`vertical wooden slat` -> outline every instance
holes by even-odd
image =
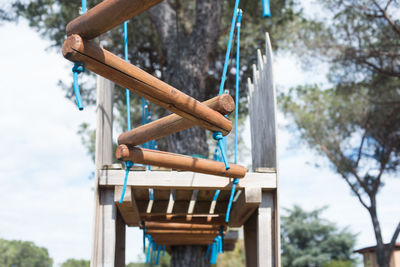
[[[187,212],[188,214],[186,218],[187,221],[191,221],[192,219],[192,215],[194,210],[197,197],[199,191],[197,190],[193,190],[191,198],[189,204]]]
[[[97,112],[96,142],[95,163],[96,168],[95,177],[95,197],[93,237],[91,263],[91,267],[111,266],[115,266],[117,257],[119,266],[125,265],[125,257],[123,249],[125,245],[125,237],[121,234],[117,234],[118,231],[126,227],[122,219],[117,211],[114,199],[114,189],[98,189],[99,174],[99,170],[103,165],[112,164],[112,121],[113,93],[114,87],[113,83],[99,76],[97,77],[97,102],[96,106]]]
[[[253,65],[253,83],[248,79],[249,95],[249,111],[251,130],[252,152],[252,166],[254,170],[265,168],[275,171],[277,170],[276,125],[276,99],[275,86],[273,78],[273,59],[271,46],[268,34],[266,34],[266,55],[262,56],[261,51],[257,50],[257,66]],[[260,206],[247,221],[244,226],[246,258],[247,266],[269,266],[280,267],[280,237],[278,206],[278,190],[262,192],[262,201]],[[254,257],[258,259],[254,263]]]

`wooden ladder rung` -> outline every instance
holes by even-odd
[[[67,35],[78,34],[86,39],[90,40],[100,35],[141,13],[162,1],[163,0],[129,0],[131,1],[123,0],[104,0],[92,8],[82,15],[73,20],[67,25],[66,30]]]
[[[120,160],[148,165],[152,165],[169,168],[180,170],[189,171],[220,176],[234,178],[242,178],[246,175],[247,169],[242,166],[234,164],[230,164],[230,169],[226,170],[223,162],[216,161],[198,158],[172,153],[135,147],[129,147],[125,145],[119,145],[116,151],[116,158]]]
[[[144,125],[138,127],[126,132],[122,133],[118,138],[118,144],[134,145],[140,145],[147,142],[152,140],[156,140],[161,138],[186,129],[196,126],[197,124],[191,120],[182,117],[176,114],[172,114],[157,120]],[[229,94],[223,94],[203,102],[205,105],[214,110],[215,110],[224,115],[229,114],[234,111],[234,100]]]
[[[216,111],[210,108],[193,98],[162,81],[106,50],[93,43],[82,39],[79,35],[73,34],[66,39],[63,46],[63,54],[66,59],[75,62],[83,62],[86,68],[130,90],[154,103],[166,108],[172,112],[192,121],[204,128],[213,131],[218,131],[226,135],[232,130],[232,122]]]

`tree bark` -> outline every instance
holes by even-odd
[[[212,55],[217,45],[222,11],[222,0],[196,0],[196,18],[191,33],[186,32],[184,27],[177,14],[177,12],[169,2],[165,1],[149,10],[151,19],[157,30],[161,41],[167,63],[165,73],[165,81],[180,90],[200,101],[204,101],[206,96],[206,80]],[[190,155],[195,154],[208,157],[208,146],[206,140],[206,134],[205,130],[199,127],[194,127],[167,137],[168,152],[171,152]],[[172,250],[171,266],[189,266],[196,267],[209,266],[209,261],[205,259],[206,246],[174,246]],[[219,88],[215,88],[216,96]]]
[[[376,249],[376,254],[378,265],[381,267],[389,267],[390,257],[391,255],[390,248],[385,246],[384,241],[383,243],[381,228],[379,220],[377,214],[376,205],[376,200],[375,195],[370,195],[371,202],[371,206],[368,210],[370,215],[373,226],[375,237],[377,242]]]

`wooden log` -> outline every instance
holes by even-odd
[[[162,234],[169,235],[178,235],[177,238],[179,238],[179,235],[198,234],[205,235],[217,235],[219,234],[219,230],[174,230],[169,229],[165,230],[151,229],[147,229],[146,232],[147,233],[151,235],[164,235]]]
[[[143,12],[162,1],[163,0],[104,0],[94,7],[88,10],[87,12],[68,23],[66,30],[67,35],[78,34],[89,40],[94,38],[104,33],[127,20]]]
[[[93,43],[84,40],[78,35],[75,34],[68,37],[64,43],[62,51],[65,58],[74,62],[83,62],[88,69],[130,90],[154,103],[159,105],[181,116],[194,122],[204,128],[213,131],[218,131],[226,135],[232,130],[232,122],[216,111],[210,108],[191,97],[133,65]]]
[[[233,178],[243,178],[246,174],[247,169],[242,166],[234,164],[230,164],[230,169],[225,171],[225,166],[223,162],[216,161],[198,158],[172,153],[161,151],[146,149],[135,147],[130,148],[125,145],[119,145],[116,151],[116,158],[125,161],[129,161],[146,165],[153,165],[181,170],[189,171]]]
[[[186,129],[196,126],[196,123],[192,121],[175,114],[172,114],[157,120],[123,133],[118,137],[118,144],[134,145],[133,146],[142,144],[152,140],[155,140]],[[224,115],[229,114],[234,111],[234,100],[229,94],[223,94],[208,100],[202,103],[215,110],[219,112]]]

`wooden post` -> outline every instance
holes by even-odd
[[[213,131],[218,131],[226,135],[232,130],[232,122],[216,111],[208,107],[195,99],[164,82],[106,50],[91,42],[83,40],[79,35],[74,34],[68,37],[63,46],[62,51],[65,58],[74,62],[84,62],[86,68],[130,90],[154,103],[159,105],[169,110],[174,113],[193,121],[204,128]]]
[[[138,127],[126,132],[122,133],[118,138],[118,144],[132,145],[133,146],[140,145],[149,141],[158,139],[172,134],[192,127],[196,126],[196,123],[192,121],[175,114],[171,114],[162,118],[144,125]],[[202,103],[224,115],[229,114],[234,111],[234,100],[229,94],[223,94],[208,100]]]
[[[275,86],[273,78],[273,61],[271,45],[268,34],[266,34],[266,56],[262,56],[259,50],[257,52],[258,62],[257,67],[253,65],[253,84],[249,81],[249,111],[251,127],[252,151],[252,163],[254,171],[269,172],[277,173],[276,125],[276,103]],[[251,266],[280,267],[280,235],[278,205],[278,190],[271,191],[263,191],[260,205],[247,221],[244,225],[245,248],[246,254],[246,266]]]
[[[129,161],[146,165],[152,165],[180,170],[189,171],[226,177],[235,178],[242,178],[246,175],[247,169],[242,166],[234,164],[230,164],[230,169],[226,170],[223,162],[204,159],[183,155],[161,151],[141,148],[137,147],[129,147],[125,145],[119,145],[116,151],[116,158],[125,161]]]
[[[114,189],[101,189],[98,187],[100,170],[104,164],[111,164],[113,152],[112,145],[112,124],[113,120],[112,115],[114,84],[111,82],[99,76],[97,78],[97,116],[96,139],[95,165],[96,169],[95,176],[95,188],[94,227],[91,262],[91,267],[121,267],[125,266],[125,224],[120,214],[117,210],[114,200]]]
[[[66,30],[67,35],[78,34],[89,40],[94,38],[104,33],[127,20],[132,18],[162,1],[163,0],[104,0],[94,7],[90,9],[82,15],[76,18],[67,25]]]

